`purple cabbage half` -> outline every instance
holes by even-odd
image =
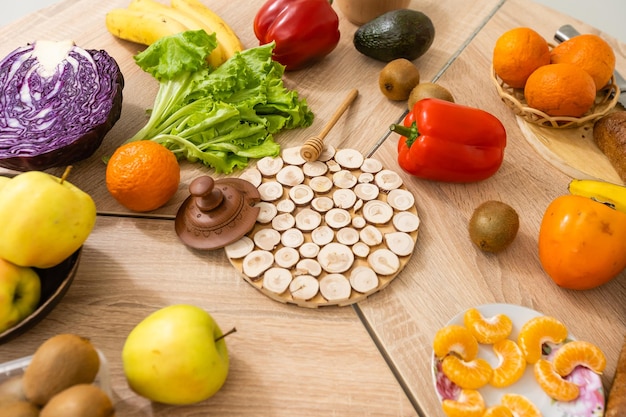
[[[58,42],[38,41],[13,51],[0,62],[0,166],[17,171],[39,170],[68,165],[90,157],[102,143],[104,137],[121,116],[124,79],[117,62],[103,50],[85,50],[69,42]]]

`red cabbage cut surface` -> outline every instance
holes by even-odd
[[[92,155],[101,144],[104,137],[117,121],[121,114],[124,80],[118,64],[107,52],[100,50],[85,50],[70,43],[65,49],[51,46],[50,54],[40,52],[45,48],[58,43],[41,43],[36,51],[36,42],[13,51],[0,62],[0,166],[18,171],[39,170],[68,165],[87,158]]]

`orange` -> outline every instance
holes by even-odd
[[[541,359],[534,364],[534,375],[537,382],[544,392],[553,399],[559,401],[571,401],[579,397],[580,390],[577,384],[566,380],[557,373],[552,362],[544,359]]]
[[[468,361],[476,358],[478,351],[478,343],[475,338],[467,328],[459,325],[451,324],[439,329],[436,334],[433,343],[433,348],[435,356],[440,359],[453,352],[460,356],[464,360]]]
[[[562,376],[567,376],[578,366],[584,366],[599,374],[603,372],[606,366],[606,358],[603,352],[596,346],[590,342],[582,341],[572,341],[561,346],[556,352],[553,358],[554,367],[557,373]]]
[[[493,387],[501,388],[509,386],[518,381],[524,374],[526,367],[526,359],[520,347],[513,341],[509,339],[505,339],[497,342],[493,345],[493,350],[499,360],[498,366],[494,368],[492,377],[490,383]]]
[[[605,40],[598,36],[593,34],[582,34],[584,35],[575,36],[553,48],[550,54],[550,59],[551,63],[568,63],[576,65],[590,74],[594,81],[596,90],[600,90],[607,85],[614,71],[616,61],[615,54],[612,48]]]
[[[515,417],[541,417],[542,415],[540,411],[537,406],[532,403],[528,398],[522,395],[518,394],[511,393],[507,393],[502,396],[501,400],[501,404],[508,408],[512,413]]]
[[[508,316],[501,314],[486,318],[475,308],[469,308],[464,315],[464,326],[470,330],[479,343],[486,344],[492,344],[500,340],[506,339],[512,331],[512,321]]]
[[[443,359],[442,366],[442,371],[448,378],[451,381],[463,389],[469,389],[476,390],[486,385],[491,379],[493,371],[489,363],[485,360],[480,358],[469,361],[464,361],[454,355],[448,355]]]
[[[524,354],[527,362],[531,364],[535,363],[541,358],[542,354],[543,344],[549,341],[557,344],[563,342],[567,336],[568,332],[564,324],[555,318],[548,316],[538,316],[527,321],[522,327],[518,336],[518,344]]]
[[[510,409],[500,404],[499,404],[488,407],[483,415],[483,417],[514,417]]]
[[[550,116],[580,117],[590,110],[595,101],[596,95],[595,82],[589,74],[577,65],[567,63],[548,64],[539,68],[530,75],[524,88],[524,94],[527,104],[531,107],[542,111]]]
[[[550,63],[550,50],[547,41],[535,31],[526,27],[518,27],[502,34],[496,42],[493,52],[493,67],[495,72],[505,83],[514,88],[523,88],[528,78],[537,68]]]
[[[469,390],[463,389],[456,400],[446,399],[442,400],[442,406],[445,413],[448,417],[482,417],[485,410],[485,403],[481,394],[475,390]]]
[[[106,174],[106,185],[109,192],[120,204],[133,211],[142,212],[154,210],[164,205],[177,191],[180,181],[180,168],[176,156],[169,150],[162,145],[148,140],[144,140],[127,143],[117,148],[107,163]]]

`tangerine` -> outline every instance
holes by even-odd
[[[498,314],[487,318],[482,315],[478,309],[474,308],[469,308],[464,315],[464,326],[470,330],[479,343],[486,344],[492,344],[496,342],[507,338],[511,332],[513,325],[511,319],[504,314]]]
[[[614,71],[616,62],[615,54],[611,46],[603,39],[599,36],[594,34],[584,34],[570,38],[553,48],[550,54],[550,63],[565,63],[574,64],[589,73],[594,80],[596,91],[600,90],[607,85]]]
[[[505,393],[501,398],[501,404],[508,408],[512,413],[516,417],[542,417],[541,413],[537,406],[531,402],[528,398],[520,394],[510,393]]]
[[[537,316],[527,321],[522,327],[518,336],[518,344],[522,351],[528,363],[533,364],[537,362],[542,357],[543,344],[549,341],[557,344],[563,342],[567,336],[568,332],[564,324],[555,318],[550,316]]]
[[[106,185],[109,192],[120,204],[133,211],[142,212],[154,210],[164,205],[177,191],[180,181],[180,168],[176,156],[168,149],[162,145],[148,140],[143,140],[126,143],[118,147],[108,161],[106,171]]]
[[[533,369],[535,378],[539,385],[546,394],[555,400],[560,401],[571,401],[579,397],[580,389],[578,385],[570,381],[566,380],[556,372],[555,368],[552,362],[544,359],[540,359],[535,364]]]
[[[514,88],[523,88],[528,78],[537,68],[550,63],[550,51],[548,43],[542,36],[532,29],[525,27],[519,27],[510,30],[502,34],[496,42],[493,52],[493,67],[495,72],[505,83]]]
[[[580,117],[590,110],[594,104],[596,96],[595,82],[591,76],[579,66],[567,63],[545,65],[537,69],[529,76],[524,89],[524,94],[527,104],[531,107],[542,111],[550,116]]]
[[[514,417],[513,414],[510,409],[503,405],[499,404],[488,407],[483,415],[483,417]]]
[[[478,391],[463,389],[456,400],[448,399],[444,399],[442,402],[442,406],[445,413],[448,417],[482,417],[485,410],[485,403],[482,396]]]
[[[509,386],[518,381],[524,374],[526,367],[526,359],[520,347],[513,341],[509,339],[504,339],[493,344],[493,350],[499,360],[498,366],[493,369],[493,374],[490,383],[493,387],[501,388]]]
[[[572,341],[562,345],[556,352],[553,358],[553,362],[555,370],[560,376],[564,376],[568,375],[578,366],[584,366],[590,369],[597,374],[601,374],[604,370],[606,366],[606,358],[603,352],[595,345],[589,342],[583,341]]]
[[[454,355],[448,355],[443,359],[442,366],[442,371],[448,378],[451,381],[463,389],[469,389],[476,390],[486,385],[491,379],[493,371],[490,365],[486,360],[479,358],[469,361],[464,361]]]
[[[473,360],[478,355],[478,343],[476,339],[468,329],[459,325],[451,324],[439,329],[436,334],[433,343],[433,348],[435,356],[440,359],[453,352],[460,356],[463,360],[468,361]]]

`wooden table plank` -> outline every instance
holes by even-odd
[[[492,49],[500,33],[517,26],[531,26],[550,41],[559,25],[569,23],[582,31],[603,34],[583,23],[564,16],[538,5],[530,7],[527,1],[509,0],[478,34],[441,77],[438,82],[449,87],[459,103],[481,108],[494,114],[506,125],[508,140],[503,166],[497,174],[485,181],[472,184],[449,184],[425,181],[403,174],[406,186],[416,195],[416,205],[422,220],[415,253],[401,274],[388,289],[362,302],[358,306],[407,386],[410,394],[416,399],[426,416],[444,416],[434,390],[431,374],[432,341],[436,331],[458,313],[470,307],[491,303],[507,303],[525,306],[558,318],[579,338],[597,343],[607,355],[607,368],[602,378],[605,388],[609,389],[626,329],[626,272],[601,288],[578,292],[558,288],[542,270],[537,253],[537,239],[540,222],[546,207],[556,197],[566,193],[570,178],[543,160],[524,139],[512,113],[500,100],[489,77]],[[467,228],[473,209],[490,198],[507,202],[519,212],[521,225],[517,238],[507,250],[498,254],[485,254],[476,249],[470,241]],[[397,156],[396,146],[398,135],[392,135],[374,155],[388,167],[393,166]],[[625,46],[607,37],[616,50],[618,69],[626,69]]]

